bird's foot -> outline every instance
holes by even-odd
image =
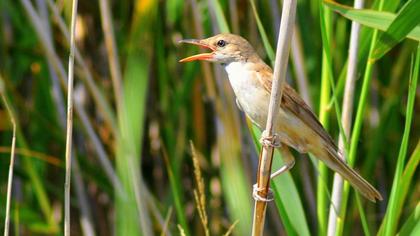
[[[258,188],[257,184],[254,184],[253,187],[253,193],[252,195],[255,201],[268,202],[270,202],[274,200],[273,193],[271,189],[270,187],[267,193],[266,197],[263,197],[259,194],[265,189],[263,188]]]
[[[271,174],[270,178],[272,179],[289,170],[294,166],[295,162],[294,158],[289,161],[289,162],[284,165],[279,169],[273,173]]]
[[[270,147],[279,148],[281,145],[279,137],[277,134],[268,135],[266,130],[264,130],[261,135],[260,142],[263,146]]]

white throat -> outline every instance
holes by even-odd
[[[225,65],[225,69],[227,73],[232,87],[235,92],[236,96],[240,97],[240,94],[238,94],[239,90],[246,89],[245,87],[244,89],[244,84],[246,87],[247,80],[249,79],[250,73],[247,73],[246,67],[246,63],[242,62],[232,62],[230,63]]]

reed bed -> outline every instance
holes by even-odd
[[[182,38],[205,38],[221,32],[231,32],[247,38],[267,64],[274,65],[281,14],[282,1],[197,0],[79,1],[74,20],[74,54],[70,53],[72,1],[34,0],[2,0],[0,4],[0,186],[0,229],[10,235],[251,235],[253,215],[252,185],[256,182],[260,132],[236,107],[234,95],[222,67],[207,62],[180,64],[178,59],[196,53],[198,49],[177,44]],[[365,0],[362,7],[351,1],[305,1],[297,1],[297,10],[286,80],[297,90],[318,116],[320,121],[340,146],[349,163],[381,192],[385,200],[375,203],[365,200],[312,156],[295,152],[296,166],[290,171],[270,181],[275,203],[268,204],[263,235],[415,235],[420,233],[418,165],[420,160],[420,98],[418,77],[420,62],[420,2],[413,0],[403,1]],[[71,154],[66,151],[66,96],[73,94],[74,112]],[[70,80],[73,70],[65,66],[69,61],[69,55],[74,55],[74,91]],[[281,154],[274,152],[273,171],[282,165]],[[63,193],[65,180],[72,176],[69,195]],[[65,171],[71,162],[72,170]]]

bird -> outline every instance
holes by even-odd
[[[183,39],[178,42],[192,44],[211,51],[180,59],[180,62],[188,62],[200,60],[217,63],[224,67],[235,95],[238,108],[244,112],[249,119],[261,129],[266,126],[273,78],[273,71],[259,56],[249,42],[241,36],[228,33],[223,33],[204,39]],[[321,124],[312,110],[291,86],[285,82],[282,93],[280,108],[277,114],[277,121],[274,125],[274,131],[281,144],[279,150],[285,160],[285,166],[271,175],[271,179],[294,166],[294,159],[287,147],[291,147],[301,153],[310,153],[327,165],[331,169],[339,174],[364,196],[372,202],[383,199],[380,193],[367,181],[347,164],[343,159],[343,155],[331,137]]]

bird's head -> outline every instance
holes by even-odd
[[[225,34],[219,34],[209,38],[205,39],[185,39],[180,41],[180,43],[187,43],[192,44],[211,50],[211,52],[194,55],[180,60],[180,62],[186,62],[198,60],[202,60],[214,62],[225,63],[235,62],[242,61],[246,61],[250,56],[254,54],[254,50],[247,40],[237,35],[223,33]]]

